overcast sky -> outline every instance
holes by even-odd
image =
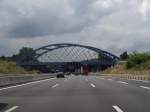
[[[0,0],[0,55],[11,55],[18,52],[19,49],[24,46],[36,48],[40,47],[44,45],[56,43],[76,43],[80,44],[93,46],[101,49],[109,51],[117,55],[125,51],[150,51],[150,0]]]

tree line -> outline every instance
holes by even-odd
[[[12,61],[16,62],[21,60],[24,59],[25,56],[30,56],[30,55],[35,53],[34,49],[29,47],[24,47],[19,50],[19,51],[20,52],[11,56],[2,56],[1,55],[0,60],[7,61]],[[26,57],[26,59],[27,59],[27,58]]]

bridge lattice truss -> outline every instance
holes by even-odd
[[[25,56],[24,60],[22,60],[23,63],[30,64],[51,64],[62,63],[77,62],[89,64],[98,64],[113,65],[117,63],[118,57],[108,52],[94,47],[82,45],[76,44],[63,43],[59,44],[53,44],[41,47],[33,51],[35,52],[27,56]]]

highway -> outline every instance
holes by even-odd
[[[53,78],[45,80],[39,81],[18,85],[7,87],[0,88],[0,102],[1,112],[150,112],[150,82],[145,82],[132,80],[128,80],[117,78],[101,76],[80,76],[82,75],[76,76],[72,75],[65,78]]]

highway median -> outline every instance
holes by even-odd
[[[42,75],[37,75],[23,76],[10,76],[0,77],[0,87],[2,87],[6,86],[19,84],[24,83],[36,81],[47,79],[56,77],[55,76],[55,74],[40,74]]]

